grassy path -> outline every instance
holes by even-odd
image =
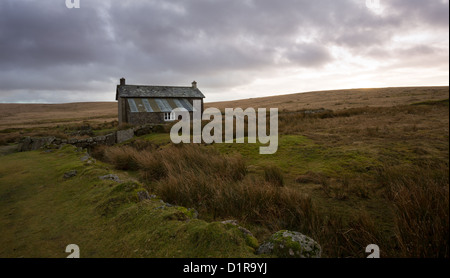
[[[76,152],[70,147],[51,152],[37,151],[11,154],[1,157],[0,164],[0,249],[0,257],[66,257],[65,249],[68,244],[78,244],[81,257],[255,257],[253,248],[247,245],[245,236],[236,228],[216,222],[210,223],[192,218],[185,208],[164,206],[159,198],[138,202],[137,193],[140,189],[140,184],[130,180],[126,173],[119,173],[120,178],[126,182],[120,183],[110,180],[102,180],[97,177],[111,173],[107,166],[99,162],[88,164],[79,160],[84,154]],[[71,170],[77,170],[78,175],[65,180],[64,173]]]

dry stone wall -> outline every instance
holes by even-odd
[[[137,127],[124,130],[119,130],[109,134],[100,136],[78,139],[74,138],[66,139],[57,138],[52,136],[50,137],[25,137],[20,140],[17,151],[19,152],[36,150],[42,148],[57,148],[62,145],[69,144],[73,145],[77,147],[85,148],[89,148],[98,145],[113,145],[117,143],[121,143],[130,139],[135,136],[139,136],[147,134],[153,132],[157,132],[161,130],[161,127],[155,126],[141,126]]]

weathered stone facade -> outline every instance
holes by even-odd
[[[120,130],[115,133],[116,135],[116,143],[121,143],[130,139],[134,137],[134,129],[128,129],[126,130]]]
[[[132,113],[129,111],[129,107],[127,107],[127,123],[142,125],[148,123],[164,123],[164,113],[160,112],[146,113],[142,112]]]
[[[129,85],[125,83],[125,79],[122,78],[119,85],[117,85],[116,96],[118,103],[118,121],[120,125],[125,123],[134,125],[157,124],[173,121],[175,119],[165,118],[165,114],[168,115],[176,108],[183,108],[192,113],[194,100],[199,100],[201,103],[201,114],[203,111],[203,98],[205,97],[197,87],[195,80],[190,87],[166,86]]]
[[[135,125],[145,125],[149,123],[159,124],[163,124],[168,122],[164,120],[164,113],[162,112],[158,112],[148,113],[142,112],[132,113],[128,111],[127,114],[128,119],[128,123],[131,123]],[[192,117],[193,113],[189,112],[192,121]]]

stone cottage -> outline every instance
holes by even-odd
[[[154,124],[158,124],[176,120],[172,110],[178,107],[187,109],[190,113],[192,118],[193,106],[193,100],[201,100],[201,111],[203,114],[203,98],[206,98],[197,87],[197,84],[194,80],[191,87],[171,86],[129,85],[125,83],[125,79],[121,78],[116,90],[116,99],[118,102],[118,118],[119,124],[126,123],[135,125]]]

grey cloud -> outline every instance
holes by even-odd
[[[315,69],[337,61],[329,50],[335,46],[342,47],[354,56],[391,58],[397,56],[397,51],[389,46],[393,37],[406,31],[413,32],[419,28],[448,28],[448,1],[420,1],[380,0],[385,7],[386,13],[380,16],[366,8],[365,1],[347,0],[287,0],[283,1],[263,0],[230,0],[226,1],[192,0],[118,1],[82,0],[81,9],[67,9],[62,1],[43,0],[39,1],[3,0],[0,5],[0,101],[12,100],[11,92],[23,92],[17,97],[26,97],[32,100],[49,98],[48,92],[53,92],[63,99],[61,91],[85,92],[89,96],[94,91],[105,92],[113,89],[115,80],[123,76],[132,83],[184,84],[195,79],[214,88],[231,88],[252,82],[258,75],[265,76],[273,69],[294,67]],[[411,55],[442,55],[420,43],[409,48]]]
[[[399,18],[403,18],[406,24],[423,26],[426,25],[436,28],[442,28],[449,29],[449,4],[448,0],[430,0],[426,1],[420,0],[391,0],[382,2],[387,6],[385,11]]]
[[[47,67],[64,64],[85,64],[93,62],[105,62],[108,51],[101,47],[110,43],[104,34],[103,23],[96,10],[88,8],[80,9],[75,13],[65,7],[63,3],[44,1],[7,1],[0,4],[0,39],[2,43],[0,47],[0,58],[3,68],[10,66],[14,68],[21,67],[41,69]]]
[[[333,59],[326,48],[322,46],[318,45],[310,44],[300,44],[302,45],[297,45],[290,50],[287,55],[288,60],[293,63],[297,65],[301,65],[311,67],[316,67],[321,66]]]
[[[246,5],[239,1],[190,1],[188,6],[184,1],[178,1],[176,5],[181,12],[175,12],[169,9],[165,9],[160,6],[139,4],[135,5],[122,5],[113,10],[114,28],[121,41],[132,41],[137,49],[136,56],[140,55],[144,56],[148,67],[153,66],[161,70],[170,70],[193,71],[202,74],[209,71],[220,71],[250,69],[258,68],[263,69],[276,65],[276,58],[279,53],[279,49],[288,54],[296,43],[297,36],[317,27],[314,22],[331,27],[335,22],[327,22],[329,13],[326,8],[315,7],[312,1],[249,1]],[[323,53],[327,50],[321,46],[323,40],[316,42],[317,47],[309,47],[302,50],[303,59],[296,59],[298,65],[307,67],[316,64],[313,57],[319,57],[321,63],[326,55],[318,55],[317,48],[321,48]],[[339,6],[333,1],[322,1],[340,9],[343,13],[349,5],[347,1]],[[294,49],[294,53],[290,56],[298,55],[299,49]],[[311,57],[307,59],[309,49]],[[313,12],[320,13],[314,16]],[[301,65],[302,60],[307,62]]]

